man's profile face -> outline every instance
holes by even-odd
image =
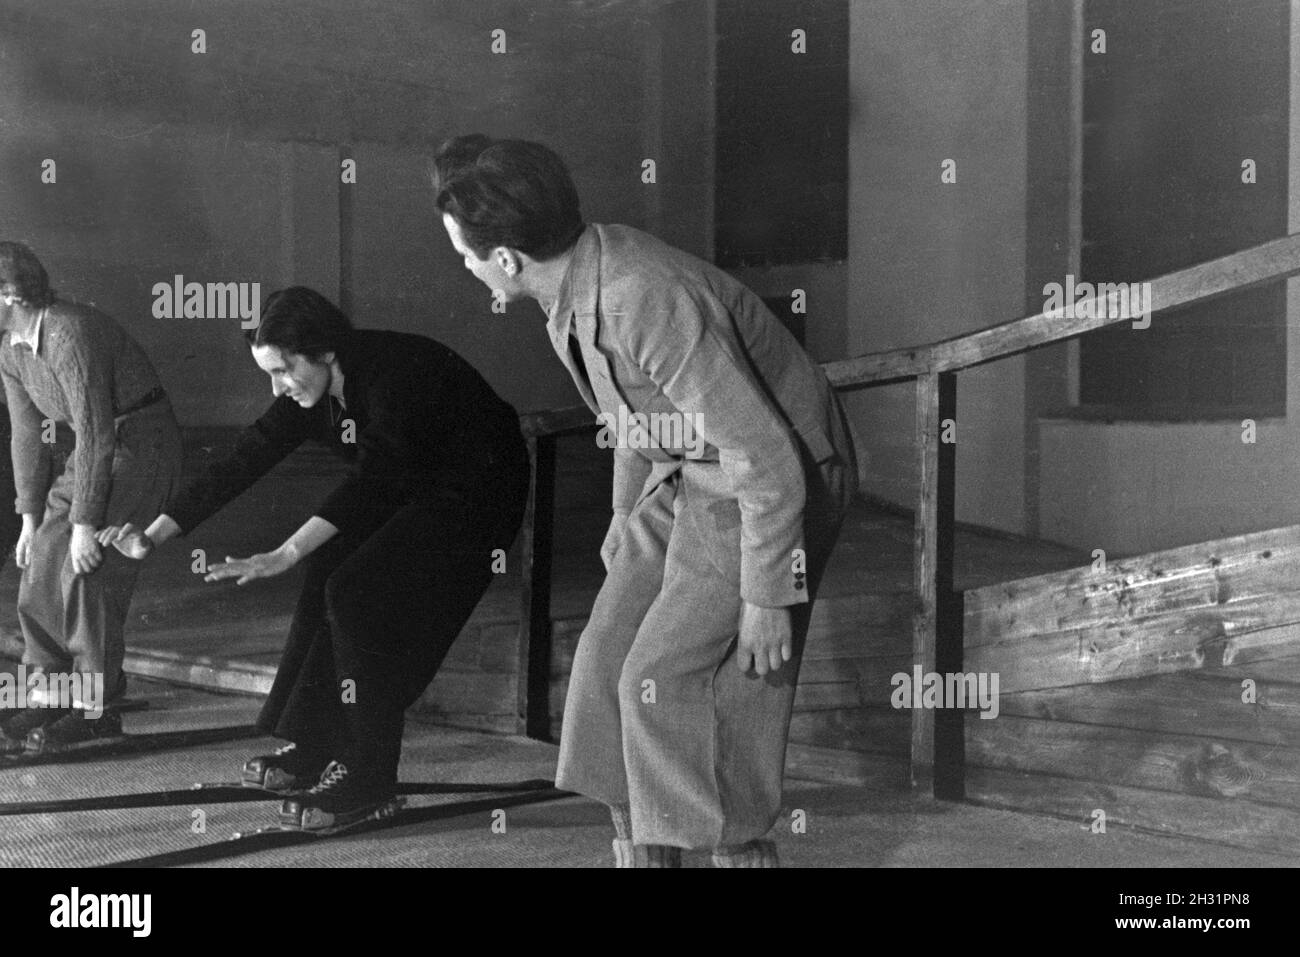
[[[0,284],[0,329],[9,329],[17,305],[17,294],[13,287],[6,284]]]
[[[499,290],[503,293],[506,301],[513,301],[522,297],[523,292],[516,277],[508,275],[498,261],[496,251],[490,252],[486,259],[480,259],[477,255],[465,242],[460,226],[450,213],[443,213],[443,222],[454,249],[461,255],[468,270],[494,293]]]
[[[330,388],[332,376],[328,362],[314,362],[303,355],[287,353],[275,346],[261,345],[251,347],[252,355],[258,366],[270,376],[274,397],[286,394],[304,408],[312,408]]]

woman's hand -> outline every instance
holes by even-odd
[[[288,571],[296,564],[297,556],[292,549],[281,547],[270,553],[256,554],[244,559],[238,559],[227,556],[225,562],[210,565],[204,580],[210,582],[236,577],[238,586],[255,579],[272,577]]]
[[[69,550],[74,571],[78,575],[87,575],[95,571],[102,562],[101,548],[96,540],[94,526],[74,523]]]
[[[137,561],[142,560],[150,555],[155,547],[155,543],[142,531],[129,523],[123,526],[107,526],[96,534],[96,539],[102,547],[113,546],[123,555]]]

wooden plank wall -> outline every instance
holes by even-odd
[[[1300,857],[1300,527],[1290,527],[1176,549],[1123,561],[995,585],[966,593],[966,671],[999,674],[999,715],[992,721],[965,714],[966,797],[975,802],[1058,815],[1091,829],[1104,811],[1107,828],[1122,825]]]

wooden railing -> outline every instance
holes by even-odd
[[[1065,340],[1114,324],[1134,321],[1134,317],[1117,314],[1120,302],[1113,291],[1108,298],[1074,303],[1073,319],[1045,312],[942,341],[824,364],[823,369],[836,389],[847,390],[915,380],[915,443],[919,472],[914,523],[914,573],[913,658],[925,672],[962,670],[962,597],[954,588],[953,570],[955,467],[955,443],[940,442],[941,422],[956,418],[956,372],[970,367]],[[522,415],[521,422],[532,461],[532,487],[522,535],[523,553],[517,723],[519,732],[537,738],[549,737],[550,584],[556,436],[594,427],[593,415],[585,405]],[[1300,234],[1294,234],[1150,280],[1149,313],[1200,302],[1230,292],[1300,274]],[[911,770],[914,787],[927,793],[943,788],[948,754],[960,754],[960,716],[940,711],[937,736],[935,710],[912,709]]]

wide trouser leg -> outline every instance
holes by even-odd
[[[72,529],[69,519],[71,500],[71,476],[65,471],[56,478],[48,494],[42,520],[32,539],[28,565],[21,574],[17,604],[17,614],[24,641],[23,662],[31,672],[64,673],[72,670],[73,662],[65,637],[64,598],[69,545]]]
[[[70,521],[75,473],[70,455],[66,465],[57,475],[48,494],[44,516],[33,538],[31,561],[20,582],[18,611],[25,642],[24,663],[47,672],[76,672],[86,675],[101,675],[105,701],[120,697],[124,690],[125,623],[141,565],[110,547],[101,549],[101,565],[85,576],[74,572],[69,548],[73,529]],[[181,437],[169,402],[164,400],[117,422],[111,488],[106,508],[105,525],[144,524],[157,515],[171,495],[180,472],[182,456]]]
[[[623,666],[618,689],[634,840],[639,844],[662,844],[688,848],[712,848],[743,843],[768,833],[780,809],[785,750],[801,655],[812,602],[792,608],[793,658],[765,676],[739,670],[735,655],[740,611],[740,510],[721,468],[688,464],[683,471],[661,591],[640,624]],[[811,598],[834,540],[834,532],[820,521],[808,523],[805,545]]]
[[[69,521],[71,482],[66,473],[57,480],[48,497],[44,517],[33,538],[30,564],[21,578],[17,608],[24,639],[23,661],[33,673],[100,675],[105,702],[121,696],[125,682],[122,667],[125,652],[124,629],[133,590],[139,574],[140,563],[124,557],[114,549],[103,549],[101,566],[87,576],[74,572],[69,549],[72,527]]]
[[[663,582],[664,565],[673,528],[673,506],[679,478],[675,474],[646,495],[629,514],[622,539],[577,645],[565,705],[557,770],[557,787],[589,796],[609,805],[626,805],[629,798],[623,751],[623,733],[619,697],[619,683],[625,661],[643,618],[658,596]]]
[[[405,711],[421,697],[493,579],[493,551],[508,550],[519,528],[527,488],[521,486],[510,493],[511,500],[487,509],[409,507],[400,511],[336,570],[327,584],[326,600],[335,657],[341,680],[355,680],[355,700],[344,705],[347,752],[353,762],[381,778],[396,779]]]
[[[342,698],[325,611],[325,587],[330,575],[358,545],[340,534],[304,558],[304,579],[272,687],[259,715],[257,727],[264,732],[334,756],[341,754],[344,742]]]
[[[508,550],[518,530],[526,487],[513,487],[489,508],[422,501],[403,507],[370,534],[349,539],[340,536],[312,554],[307,561],[307,575],[275,683],[258,723],[264,730],[307,747],[326,750],[354,770],[395,781],[405,710],[420,697],[492,580],[493,550]]]

